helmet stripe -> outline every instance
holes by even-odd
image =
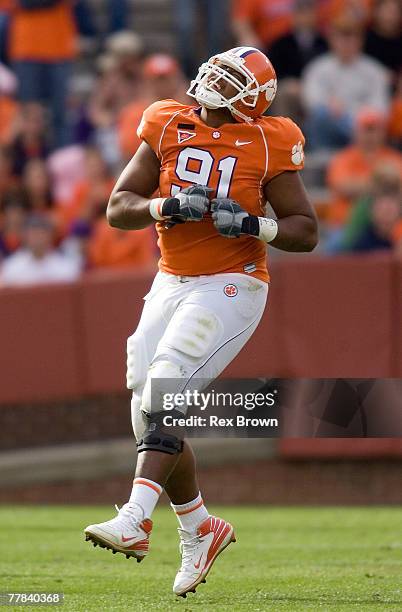
[[[255,51],[255,49],[251,49],[241,54],[241,57],[244,58],[248,56],[250,54],[254,53]]]
[[[252,53],[256,51],[256,49],[252,47],[248,47],[242,46],[244,47],[237,47],[233,49],[229,50],[233,53],[238,56],[243,58]]]

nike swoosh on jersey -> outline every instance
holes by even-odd
[[[235,144],[236,146],[240,146],[250,144],[252,144],[253,141],[242,141],[236,140]]]

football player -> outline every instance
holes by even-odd
[[[164,488],[178,519],[182,562],[173,585],[175,594],[184,596],[203,582],[216,558],[235,538],[231,523],[208,513],[197,484],[195,459],[190,445],[179,429],[164,427],[162,403],[151,398],[151,382],[162,379],[174,381],[176,392],[197,388],[197,379],[212,381],[226,368],[256,330],[265,308],[269,279],[266,260],[267,244],[286,251],[310,251],[317,245],[317,221],[298,171],[302,169],[304,138],[299,128],[288,118],[263,116],[274,98],[277,86],[275,71],[267,57],[256,48],[238,47],[214,56],[202,65],[187,93],[197,101],[195,107],[170,100],[158,101],[146,109],[138,131],[142,144],[117,181],[108,205],[107,214],[110,225],[127,230],[137,230],[156,223],[161,254],[159,269],[150,291],[146,296],[142,316],[136,331],[128,340],[127,383],[132,392],[132,423],[137,442],[138,458],[130,499],[112,520],[85,528],[86,537],[94,543],[142,560],[147,553],[152,526],[151,515]],[[266,201],[271,205],[276,218],[266,218]],[[183,417],[183,407],[172,412]]]

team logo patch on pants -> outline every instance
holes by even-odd
[[[234,297],[237,295],[238,291],[236,285],[232,284],[226,284],[223,290],[226,296],[229,297]]]

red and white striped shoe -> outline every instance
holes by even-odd
[[[125,504],[120,510],[116,507],[118,514],[114,519],[98,524],[89,525],[84,531],[87,540],[91,540],[94,545],[112,550],[113,554],[119,552],[125,554],[128,559],[132,557],[136,558],[138,562],[142,561],[148,552],[149,546],[149,538],[153,524],[150,518],[142,518],[137,517],[130,511],[129,504]]]
[[[202,582],[205,582],[206,577],[218,555],[232,542],[236,541],[232,525],[221,518],[210,516],[200,524],[195,535],[179,528],[180,540],[180,551],[182,555],[182,565],[176,576],[173,587],[173,592],[179,596],[186,597],[187,592],[195,592],[196,587]]]

